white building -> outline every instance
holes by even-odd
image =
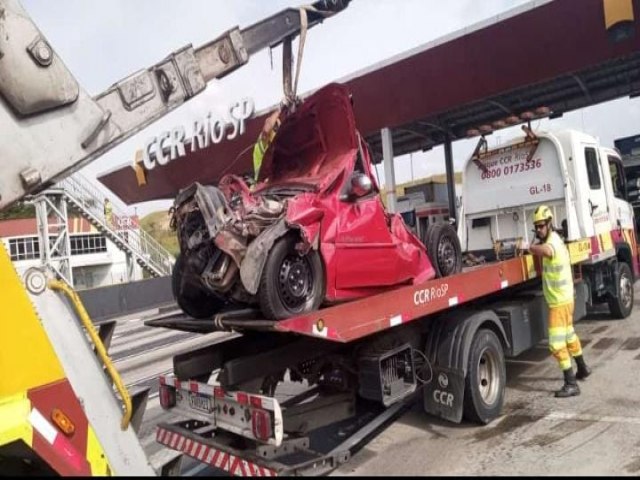
[[[128,278],[127,255],[86,220],[81,217],[69,216],[68,227],[71,250],[71,266],[73,275],[74,287],[79,290],[104,286],[143,279],[142,269],[135,261],[133,267],[133,278]],[[36,219],[0,220],[0,237],[18,272],[21,276],[28,268],[41,265],[40,250]],[[138,226],[138,217],[131,217],[132,225]]]

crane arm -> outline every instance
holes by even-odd
[[[92,97],[81,87],[17,0],[0,0],[0,160],[3,170],[0,180],[0,210],[26,195],[41,191],[84,166],[203,91],[211,80],[224,77],[247,63],[251,56],[262,49],[273,47],[300,33],[302,27],[300,9],[288,8],[244,29],[232,28],[212,41],[198,48],[188,45],[175,51],[153,66],[139,71],[118,82],[104,92]],[[345,9],[351,0],[320,0],[305,8],[307,15],[307,29]]]

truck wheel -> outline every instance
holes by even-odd
[[[504,401],[506,378],[504,352],[500,341],[494,332],[488,329],[480,329],[474,336],[470,350],[467,373],[465,381],[464,408],[464,417],[473,422],[484,424],[488,423],[500,415]]]
[[[616,290],[617,294],[608,298],[608,304],[612,317],[616,319],[623,319],[628,317],[632,311],[634,299],[634,295],[633,280],[631,270],[628,264],[620,261],[616,266],[615,276],[617,280]]]
[[[208,292],[191,279],[195,274],[188,271],[188,265],[182,254],[179,254],[174,265],[172,273],[172,293],[178,305],[183,311],[183,312],[196,319],[210,319],[223,308],[226,302],[214,294]]]
[[[440,278],[452,275],[458,273],[462,270],[462,256],[460,243],[455,230],[451,225],[445,224],[435,224],[427,229],[426,238],[427,243],[425,244],[429,258],[436,272],[436,276]]]
[[[323,301],[325,293],[325,279],[322,261],[319,254],[316,250],[311,250],[305,255],[301,255],[294,249],[298,239],[295,235],[289,234],[278,240],[271,249],[263,271],[258,294],[260,307],[266,318],[278,320],[305,313],[317,309]]]

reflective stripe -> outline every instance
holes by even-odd
[[[564,267],[563,265],[556,265],[558,266],[550,265],[545,265],[543,269],[544,272],[554,273],[558,273],[563,271]]]
[[[547,280],[548,285],[553,288],[560,288],[568,284],[569,283],[568,280],[564,279],[566,280],[554,281],[556,280]]]
[[[549,338],[549,344],[563,346],[567,341],[567,336],[563,334],[561,335],[555,335]]]

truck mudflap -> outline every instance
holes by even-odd
[[[459,369],[449,368],[437,365],[432,365],[433,376],[432,381],[424,386],[424,410],[429,413],[452,422],[459,423],[463,415],[465,380],[465,372]]]
[[[177,413],[209,423],[212,427],[221,429],[260,443],[277,447],[282,444],[284,433],[284,426],[282,410],[277,399],[252,393],[226,391],[221,387],[195,381],[180,381],[173,375],[160,376],[160,387],[159,394],[161,406],[165,409],[170,409]]]

